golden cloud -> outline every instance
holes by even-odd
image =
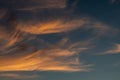
[[[29,48],[33,50],[29,51],[31,50],[27,51],[21,51],[15,47],[15,49],[13,48],[5,54],[1,54],[0,59],[0,71],[30,71],[34,70],[41,71],[87,71],[89,66],[90,65],[85,65],[81,62],[79,61],[78,57],[78,53],[79,53],[87,49],[88,48],[78,47],[79,43],[76,48],[76,44],[75,47],[73,43],[69,45],[66,44],[66,40],[64,39],[61,41],[56,45],[49,45],[48,47],[40,49],[34,50],[33,48]]]
[[[76,43],[66,44],[68,41],[68,39],[64,39],[61,41],[56,44],[58,45],[49,45],[43,48],[36,48],[35,45],[36,44],[30,45],[29,46],[30,42],[29,38],[31,35],[32,34],[36,35],[41,34],[39,35],[43,34],[60,33],[71,31],[79,28],[94,29],[95,34],[98,33],[102,33],[109,29],[108,28],[107,26],[103,26],[103,24],[97,23],[91,23],[88,19],[84,18],[72,18],[74,19],[66,20],[62,19],[54,20],[46,22],[47,21],[43,22],[39,23],[39,21],[37,24],[33,24],[33,25],[29,23],[30,24],[17,24],[15,32],[12,33],[9,38],[6,36],[7,37],[6,40],[8,40],[4,43],[7,43],[2,47],[0,48],[5,48],[1,54],[0,59],[0,71],[30,71],[34,70],[43,71],[86,71],[90,70],[87,68],[91,65],[85,65],[80,61],[78,57],[78,53],[79,53],[89,48],[86,47],[79,47],[82,45],[80,44],[85,45],[82,43]],[[23,43],[24,43],[24,40],[29,42],[22,46],[20,45],[18,43],[22,44]],[[24,35],[26,32],[29,37],[28,38],[28,40],[26,36],[20,36],[22,35],[20,34]],[[32,40],[35,42],[36,42],[36,38]],[[86,27],[82,25],[86,25],[88,27]],[[24,39],[23,41],[21,39],[23,38]],[[16,43],[18,44],[18,45],[16,45]],[[40,44],[39,44],[39,45],[43,46]],[[29,48],[28,49],[28,50],[25,49]],[[2,34],[4,34],[3,32]]]
[[[94,38],[95,37],[99,35],[103,34],[109,29],[108,26],[104,25],[101,23],[93,21],[87,18],[75,16],[70,14],[71,15],[67,15],[68,13],[64,15],[62,11],[61,13],[63,14],[56,15],[49,18],[44,16],[46,20],[38,19],[32,20],[29,19],[30,22],[28,23],[27,21],[23,22],[23,23],[16,20],[10,19],[9,20],[10,25],[9,27],[13,26],[14,28],[14,30],[10,34],[2,27],[0,27],[0,35],[0,43],[1,41],[0,48],[0,71],[30,71],[34,70],[41,71],[86,71],[90,70],[87,68],[91,65],[85,65],[80,61],[78,57],[78,53],[80,53],[83,51],[88,49],[88,47],[84,46],[84,47],[82,46],[86,44],[80,42],[80,44],[75,42],[68,44],[67,45],[68,40],[66,39],[64,39],[56,44],[50,44],[46,46],[45,44],[43,45],[39,44],[40,41],[37,42],[37,40],[35,37],[30,43],[30,36],[42,35],[56,33],[64,33],[70,31],[76,30],[82,28],[87,29],[91,29],[93,30],[93,34],[95,34]],[[35,41],[38,45],[34,44]],[[8,27],[9,26],[6,26],[6,30]],[[34,14],[30,15],[33,16],[34,16]],[[41,47],[42,45],[42,49]]]
[[[31,25],[33,24],[20,24],[16,27],[19,27],[17,28],[24,32],[30,33],[33,34],[45,34],[56,33],[60,33],[69,31],[77,29],[82,26],[86,23],[85,19],[82,19],[82,18],[78,20],[74,20],[74,19],[69,21],[59,20],[55,20],[47,22],[39,23]]]

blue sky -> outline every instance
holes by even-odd
[[[120,78],[119,73],[120,75],[120,40],[119,36],[120,32],[120,22],[119,24],[120,18],[120,0],[1,0],[0,3],[0,61],[0,80],[119,80]]]

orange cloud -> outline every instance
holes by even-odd
[[[85,27],[87,29],[93,29],[95,34],[101,34],[107,30],[108,30],[108,28],[107,26],[103,26],[103,24],[97,23],[92,23],[84,18],[74,18],[72,19],[67,21],[63,19],[54,20],[46,22],[34,24],[35,25],[29,24],[18,24],[18,25],[15,32],[12,32],[15,34],[11,34],[9,38],[6,35],[6,44],[1,48],[5,48],[5,50],[1,53],[0,60],[0,71],[30,71],[34,70],[43,71],[85,71],[90,70],[87,68],[91,65],[84,65],[78,58],[78,53],[79,53],[87,49],[89,48],[87,47],[86,49],[85,45],[84,47],[80,47],[82,44],[82,46],[85,44],[83,43],[75,43],[67,44],[68,40],[69,39],[64,39],[59,42],[55,45],[48,45],[47,47],[43,48],[36,48],[35,45],[29,45],[30,43],[29,37],[27,38],[23,37],[25,36],[20,36],[21,34],[24,35],[24,33],[29,33],[28,36],[32,36],[29,34],[35,34],[33,35],[40,34],[44,34],[57,33],[61,33],[77,29],[82,27],[83,28],[85,24],[88,26],[89,24],[89,27]],[[29,42],[28,45],[26,42],[26,45],[19,45],[18,43],[22,44],[21,38],[22,38]],[[34,42],[36,42],[36,39],[34,39]],[[16,47],[16,43],[18,44]],[[19,32],[21,33],[18,33]],[[9,49],[6,49],[7,48]],[[29,50],[26,50],[27,49]]]
[[[30,33],[33,34],[45,34],[56,33],[60,33],[69,31],[77,29],[80,27],[82,27],[86,22],[87,21],[83,18],[79,18],[81,19],[74,19],[69,21],[61,20],[54,20],[47,22],[40,23],[34,24],[20,24],[16,27],[19,27],[17,28],[24,32]]]
[[[0,28],[0,36],[1,34],[0,39],[0,50],[4,50],[13,46],[17,43],[21,41],[23,38],[19,32],[17,31],[13,31],[12,33],[8,33],[5,29]],[[23,33],[22,35],[24,35]]]
[[[59,42],[55,45],[50,44],[44,47],[43,45],[36,43],[40,46],[36,48],[36,44],[31,44],[38,41],[37,40],[36,38],[32,41],[30,43],[29,37],[34,35],[35,36],[39,34],[41,35],[45,34],[58,33],[62,33],[78,29],[79,28],[89,29],[93,29],[93,34],[95,34],[94,38],[95,37],[102,34],[108,30],[108,26],[104,25],[103,24],[96,21],[96,22],[93,21],[87,18],[78,17],[73,15],[68,15],[68,16],[64,18],[64,16],[60,15],[60,17],[55,18],[43,21],[36,20],[34,23],[34,20],[32,25],[32,21],[23,23],[18,23],[20,22],[15,21],[16,24],[14,25],[14,20],[9,23],[13,26],[14,26],[15,29],[11,34],[8,34],[8,32],[1,29],[0,34],[4,36],[0,37],[1,43],[4,41],[5,41],[0,48],[2,49],[0,55],[0,71],[30,71],[34,70],[43,71],[87,71],[89,66],[90,65],[85,65],[80,61],[78,57],[78,53],[79,53],[89,48],[85,46],[84,45],[83,47],[84,43],[76,43],[67,44],[68,40],[67,39],[63,39],[63,40]],[[25,34],[28,36],[21,36]],[[81,45],[82,44],[82,47],[80,47]],[[43,46],[42,48],[40,47]]]
[[[90,65],[85,65],[81,62],[78,59],[78,58],[77,54],[87,49],[88,48],[76,48],[75,46],[69,47],[72,45],[65,46],[67,47],[62,48],[63,45],[62,44],[57,46],[51,45],[50,46],[46,48],[33,51],[27,53],[27,50],[24,54],[19,52],[20,53],[10,53],[6,55],[4,55],[0,56],[0,71],[30,71],[34,70],[43,71],[87,71],[89,66]],[[62,40],[61,44],[63,42]],[[16,52],[17,52],[17,51],[13,51]],[[11,54],[12,55],[8,55],[10,54]]]

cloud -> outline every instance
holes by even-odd
[[[33,75],[35,74],[31,75],[26,74],[28,75],[24,74],[14,73],[0,73],[0,77],[3,78],[16,79],[29,79],[38,77],[40,75]]]
[[[119,67],[120,65],[120,63],[118,62],[117,62],[112,65],[115,67]]]
[[[120,52],[120,44],[114,44],[116,45],[112,48],[114,49],[111,49],[105,52],[104,54],[119,54]]]
[[[66,6],[66,4],[67,0],[59,0],[61,1],[55,0],[33,0],[29,1],[29,4],[28,5],[23,7],[22,5],[20,9],[19,7],[18,10],[34,10],[39,9],[52,8],[65,8]],[[25,2],[25,1],[24,0],[24,2]]]
[[[90,37],[97,37],[98,40],[99,35],[103,35],[111,30],[112,29],[108,26],[98,21],[94,21],[94,20],[89,18],[71,15],[72,14],[67,15],[60,14],[59,16],[50,18],[49,17],[42,17],[48,19],[49,18],[49,20],[37,20],[33,21],[29,19],[28,22],[23,20],[24,21],[19,22],[15,22],[15,23],[14,29],[10,35],[7,31],[3,32],[3,30],[1,30],[1,34],[7,34],[7,36],[3,36],[6,38],[0,38],[7,41],[1,47],[2,50],[0,54],[0,71],[31,71],[35,70],[40,71],[88,71],[91,65],[86,65],[79,60],[78,55],[80,53],[82,53],[82,51],[85,51],[90,48],[87,46],[89,45],[85,46],[86,44],[79,42],[73,42],[68,44],[69,41],[66,39],[61,40],[63,41],[57,41],[56,40],[57,44],[44,44],[48,42],[46,42],[42,44],[39,38],[32,38],[33,36],[40,35],[46,35],[54,33],[54,34],[59,33],[64,34],[62,33],[73,31],[79,29],[83,29],[92,31],[93,36]],[[14,20],[9,24],[14,25]],[[68,16],[64,17],[66,15]]]
[[[73,46],[73,42],[72,45],[70,44],[67,46],[66,47],[67,43],[66,45],[62,45],[62,44],[57,46],[53,45],[49,45],[48,47],[41,49],[35,50],[33,48],[29,48],[34,50],[28,51],[21,51],[21,52],[17,49],[15,49],[12,51],[8,53],[1,56],[0,57],[0,71],[30,71],[34,70],[41,71],[88,71],[88,67],[91,65],[85,65],[81,62],[79,60],[77,55],[81,52],[87,49],[88,48],[78,47],[79,43],[77,46]],[[60,42],[60,43],[64,43],[62,42],[64,41]],[[8,55],[11,54],[10,56]]]
[[[2,9],[0,9],[0,19],[1,19],[5,16],[6,12],[6,10]]]
[[[8,9],[21,10],[33,10],[40,9],[38,10],[43,9],[54,9],[52,8],[57,9],[61,9],[66,8],[69,4],[69,8],[71,4],[71,7],[74,3],[75,2],[78,0],[72,0],[74,1],[68,0],[31,0],[27,1],[23,0],[14,0],[10,1],[8,0],[4,0],[6,1],[1,1],[2,4],[5,4],[1,7],[4,8]]]
[[[119,3],[120,1],[120,0],[110,0],[110,1],[113,5],[115,3]]]
[[[16,29],[15,33],[14,30],[12,33],[8,33],[5,29],[1,27],[0,30],[0,36],[1,34],[0,39],[0,51],[4,50],[11,47],[12,46],[13,46],[17,43],[21,41],[23,38],[24,40],[24,34],[20,34]]]
[[[24,0],[15,0],[11,1],[6,0],[9,4],[5,7],[11,6],[11,10],[4,14],[6,15],[3,20],[4,12],[2,11],[0,26],[0,71],[31,71],[35,70],[40,71],[88,71],[90,66],[85,64],[79,59],[79,55],[78,54],[91,48],[90,45],[85,45],[88,43],[87,41],[91,42],[88,44],[92,44],[91,40],[94,41],[102,36],[102,38],[106,34],[107,36],[116,31],[117,30],[113,29],[108,25],[92,18],[84,16],[74,15],[74,10],[72,11],[66,10],[67,6],[71,7],[75,1],[67,3],[66,0],[36,0],[30,0],[27,2]],[[90,32],[90,34],[88,34],[89,38],[83,40],[81,36],[77,36],[81,38],[80,40],[81,41],[68,43],[70,39],[57,40],[53,41],[54,43],[49,44],[49,39],[51,36],[49,35],[56,35],[68,33],[74,33],[74,31],[81,30],[85,33],[82,33],[83,35]],[[45,41],[42,37],[42,36],[48,36],[48,37]],[[112,50],[117,52],[119,51],[114,50]],[[14,4],[16,5],[11,5]],[[46,8],[48,9],[43,9]],[[111,52],[113,51],[108,51]]]
[[[22,32],[28,33],[31,34],[46,34],[59,33],[63,33],[68,32],[79,29],[93,30],[93,35],[95,32],[96,36],[106,34],[104,33],[114,32],[118,32],[117,30],[113,29],[108,25],[101,22],[88,17],[84,17],[78,16],[71,14],[65,14],[59,13],[61,14],[54,16],[56,15],[50,15],[47,17],[43,17],[44,19],[42,20],[38,20],[37,17],[35,21],[32,21],[31,19],[25,22],[27,23],[24,23],[24,20],[20,22],[18,22],[16,28]],[[33,16],[35,16],[34,13]],[[51,16],[53,17],[48,17]],[[45,19],[47,20],[44,20]]]
[[[65,9],[66,11],[67,9],[72,9],[75,8],[76,4],[77,4],[78,0],[61,0],[59,1],[59,0],[31,0],[29,1],[29,4],[28,1],[27,2],[26,1],[22,2],[22,5],[24,5],[24,6],[20,6],[17,8],[17,10],[31,10],[34,11],[34,10],[43,10],[43,9],[63,9],[63,10]],[[24,5],[25,3],[28,3],[27,5]],[[16,2],[16,4],[20,4]],[[23,3],[24,3],[24,4]]]
[[[85,23],[86,25],[86,22],[84,18],[80,18],[80,19],[64,20],[61,19],[61,20],[58,19],[57,21],[56,19],[52,21],[40,23],[39,22],[36,24],[29,24],[31,23],[25,24],[21,24],[17,26],[18,28],[19,29],[24,32],[30,33],[33,34],[46,34],[57,33],[61,33],[66,32],[77,29],[80,27],[82,27]]]

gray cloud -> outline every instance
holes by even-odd
[[[6,12],[4,9],[0,9],[0,19],[1,19],[5,16]]]
[[[65,8],[66,6],[66,1],[68,0],[59,0],[61,1],[55,0],[40,0],[42,1],[38,0],[31,0],[29,3],[31,4],[27,4],[29,5],[22,8],[19,8],[19,10],[30,10],[41,9],[45,8],[43,9],[48,8]]]
[[[115,44],[112,49],[106,50],[108,51],[103,52],[103,54],[119,54],[120,52],[120,44]]]
[[[120,3],[120,0],[111,0],[110,1],[112,4],[116,3]]]

